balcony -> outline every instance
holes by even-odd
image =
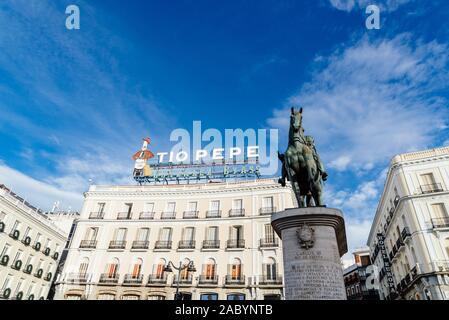
[[[269,238],[263,238],[259,240],[259,247],[262,248],[274,248],[279,246],[279,242],[277,238],[271,237]]]
[[[104,219],[104,212],[91,212],[89,215],[89,219],[94,219],[99,220]]]
[[[270,215],[276,212],[276,207],[263,207],[259,209],[259,211],[260,215]]]
[[[432,224],[432,226],[434,229],[441,228],[449,228],[449,218],[445,217],[446,218],[439,218],[433,219],[431,220]]]
[[[269,276],[271,277],[265,276],[259,276],[259,282],[258,282],[260,286],[282,286],[283,282],[282,277],[281,275],[277,275],[273,276]]]
[[[180,286],[185,285],[192,285],[193,279],[193,278],[192,274],[188,274],[187,276],[181,276],[178,280],[178,276],[176,275],[173,281],[173,285],[175,286],[179,284]]]
[[[132,245],[132,249],[148,249],[149,247],[149,241],[133,241]]]
[[[390,208],[389,213],[389,218],[393,218],[395,210],[395,207],[394,206]]]
[[[237,209],[233,209],[229,210],[229,217],[241,217],[245,216],[245,209],[241,208]]]
[[[172,247],[172,241],[156,241],[154,249],[171,249]]]
[[[241,275],[235,276],[230,275],[226,275],[225,280],[225,285],[228,286],[232,286],[236,285],[237,286],[241,286],[245,285],[245,276]]]
[[[161,219],[176,219],[176,212],[169,212],[163,211],[161,215]]]
[[[109,245],[109,249],[116,250],[122,250],[126,248],[126,241],[122,241],[112,240],[114,241],[110,241]]]
[[[220,247],[220,240],[205,240],[204,239],[202,248],[205,249],[219,249]]]
[[[141,212],[139,215],[139,219],[142,220],[153,220],[154,218],[155,212]]]
[[[183,214],[183,218],[186,219],[197,219],[198,217],[198,213],[200,212],[196,211],[184,211]]]
[[[227,248],[230,249],[244,249],[245,247],[245,240],[243,239],[234,239],[230,240],[227,240]]]
[[[440,192],[444,191],[442,187],[441,183],[435,183],[431,184],[421,185],[420,188],[422,194],[438,192]]]
[[[404,242],[409,236],[410,238],[411,234],[408,227],[404,227],[401,233],[401,237]]]
[[[80,244],[79,248],[86,249],[95,249],[97,245],[97,241],[95,240],[82,240]]]
[[[118,274],[101,274],[100,276],[99,283],[104,284],[118,284],[119,276]]]
[[[178,249],[195,249],[195,241],[193,240],[180,240],[178,244]]]
[[[163,273],[164,274],[155,274],[149,275],[147,286],[165,286],[167,283],[167,274]]]
[[[402,240],[400,236],[396,241],[396,248],[398,253],[403,246],[404,246],[404,242]]]
[[[119,212],[117,215],[117,220],[130,220],[132,217],[132,212]]]
[[[76,283],[80,284],[84,284],[87,283],[89,275],[86,273],[69,273],[67,276],[66,281],[70,283],[76,284]]]
[[[198,284],[200,285],[207,286],[214,286],[218,285],[218,275],[200,275],[198,280]]]
[[[400,200],[400,197],[398,196],[396,196],[393,202],[395,207],[397,206]]]
[[[222,214],[221,210],[210,210],[206,211],[206,218],[220,218],[221,216],[221,212]]]
[[[126,274],[123,281],[123,285],[138,286],[142,285],[143,281],[143,275],[140,275]]]

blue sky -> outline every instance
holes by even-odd
[[[191,128],[193,120],[201,120],[204,128],[280,128],[280,149],[285,149],[289,106],[293,104],[304,106],[304,126],[315,138],[318,149],[330,173],[326,196],[329,205],[342,208],[346,215],[349,243],[352,248],[364,244],[384,182],[385,171],[391,158],[397,153],[449,144],[448,115],[449,53],[449,4],[445,1],[385,0],[249,1],[197,1],[39,0],[2,0],[0,6],[0,180],[34,203],[48,210],[57,199],[63,208],[79,209],[90,178],[96,183],[131,183],[132,162],[130,158],[144,136],[151,136],[153,150],[164,149],[169,145],[169,133],[176,128]],[[81,30],[70,31],[65,28],[65,7],[70,4],[77,4],[81,11]],[[368,4],[378,4],[381,9],[381,30],[365,29],[365,9]]]

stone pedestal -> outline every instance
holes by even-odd
[[[346,300],[346,294],[340,257],[347,252],[347,245],[343,214],[340,210],[323,207],[310,207],[289,209],[272,215],[272,225],[276,232],[282,240],[283,250],[285,297],[289,300]]]

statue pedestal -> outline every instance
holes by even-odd
[[[285,297],[289,300],[346,300],[346,292],[344,284],[342,266],[339,258],[347,252],[346,236],[343,215],[341,210],[323,207],[309,207],[307,208],[292,208],[272,215],[271,223],[276,232],[282,240],[283,250]]]

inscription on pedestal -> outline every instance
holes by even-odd
[[[297,236],[295,228],[284,230],[282,234],[284,255],[285,281],[285,295],[288,299],[303,300],[340,300],[346,298],[339,253],[334,230],[332,228],[324,226],[314,226],[315,240],[313,248],[303,247],[296,240]]]
[[[290,272],[286,273],[286,279],[285,295],[294,299],[311,299],[315,300],[332,299],[341,299],[342,295],[345,296],[344,288],[342,288],[341,280],[342,276],[341,265],[327,262],[320,262],[324,257],[318,252],[315,253],[308,256],[314,257],[315,261],[310,263],[306,262],[301,262],[290,265]]]

